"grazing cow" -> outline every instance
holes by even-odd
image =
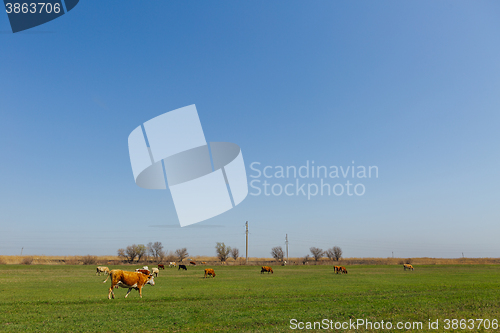
[[[405,264],[403,265],[404,269],[404,270],[408,269],[413,271],[414,269],[414,267],[410,264]]]
[[[109,268],[104,266],[98,266],[97,268],[96,275],[101,275],[101,273],[108,274],[109,274]]]
[[[264,272],[268,272],[268,274],[271,273],[273,274],[273,271],[271,267],[267,266],[262,266],[261,269],[261,275]]]
[[[177,266],[179,267],[178,270],[182,269],[187,270],[187,267],[184,265],[181,264]]]
[[[149,275],[151,274],[149,270],[145,269],[136,269],[135,272],[139,272],[145,275]]]
[[[176,262],[169,262],[169,267],[176,267],[176,265],[177,267]]]
[[[122,287],[123,288],[128,288],[128,292],[125,296],[126,299],[132,289],[138,290],[141,298],[142,298],[142,288],[147,284],[154,286],[154,277],[151,275],[146,275],[139,272],[129,272],[116,269],[110,271],[109,275],[103,283],[107,282],[108,279],[111,275],[111,287],[109,288],[108,299],[115,298],[113,291],[114,288]]]
[[[342,266],[334,266],[334,270],[337,275],[339,272],[342,272],[341,267]]]
[[[158,264],[158,269],[163,269],[164,271],[165,267],[163,264],[162,264]]]
[[[341,266],[341,270],[342,274],[348,274],[347,269],[343,266]]]
[[[205,262],[201,262],[201,264],[205,265],[207,263]]]
[[[153,267],[152,270],[152,276],[153,274],[156,278],[157,277],[159,273],[159,269],[155,267]]]
[[[208,275],[212,275],[210,276],[215,277],[216,274],[215,273],[213,269],[209,268],[207,268],[206,270],[205,268],[205,273],[204,278],[208,277],[206,276]]]
[[[190,261],[190,265],[191,264],[196,266],[196,262],[192,261]]]

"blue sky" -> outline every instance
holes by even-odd
[[[12,35],[6,14],[0,15],[0,113],[3,125],[0,134],[0,254],[41,254],[52,255],[115,254],[118,247],[160,240],[168,251],[187,246],[190,255],[213,255],[216,241],[245,250],[244,222],[250,221],[250,256],[269,256],[272,246],[284,246],[285,233],[290,237],[290,256],[305,256],[312,245],[324,249],[341,245],[346,257],[406,257],[487,257],[500,257],[499,232],[500,93],[500,4],[492,1],[475,2],[455,1],[428,2],[366,1],[230,1],[107,1],[105,5],[82,0],[71,12],[47,24]],[[156,115],[195,103],[208,141],[235,142],[241,147],[249,176],[251,163],[260,162],[262,166],[303,166],[308,161],[327,166],[376,165],[380,177],[363,180],[367,192],[362,196],[317,196],[309,200],[302,196],[248,196],[239,206],[225,213],[191,227],[180,228],[169,191],[145,190],[134,184],[126,140],[133,129]]]

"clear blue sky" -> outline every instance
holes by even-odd
[[[346,257],[403,257],[483,257],[500,257],[500,194],[500,20],[500,3],[493,1],[413,1],[217,1],[111,0],[101,3],[82,1],[69,13],[49,23],[12,35],[6,14],[0,13],[0,111],[2,128],[0,132],[0,255],[37,254],[55,255],[114,254],[119,247],[160,240],[168,251],[187,246],[190,255],[213,255],[216,241],[239,248],[244,256],[245,241],[244,222],[250,221],[250,256],[270,256],[271,247],[284,245],[285,234],[289,235],[290,256],[305,256],[312,245],[324,249],[341,245]],[[239,206],[225,213],[191,227],[180,228],[169,191],[144,190],[135,185],[128,155],[127,137],[134,128],[161,113],[196,103],[207,141],[226,141],[240,144],[249,176],[253,173],[249,164],[303,166],[308,161],[327,166],[376,165],[380,177],[363,180],[367,192],[362,196],[317,196],[308,200],[303,196],[248,196]],[[270,179],[285,185],[288,180]]]

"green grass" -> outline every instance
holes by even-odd
[[[332,266],[302,266],[274,267],[274,274],[260,274],[260,267],[250,266],[214,267],[217,277],[203,279],[203,267],[188,267],[188,271],[167,268],[155,279],[156,285],[144,287],[142,300],[134,289],[125,300],[126,288],[115,289],[116,299],[107,300],[110,281],[103,285],[104,276],[95,276],[95,266],[34,266],[0,265],[0,331],[15,332],[85,332],[137,332],[142,331],[203,332],[213,331],[238,332],[290,331],[290,320],[294,318],[304,322],[320,321],[326,318],[335,321],[348,321],[360,318],[372,321],[422,321],[426,332],[428,320],[440,319],[440,329],[444,318],[470,319],[477,318],[500,319],[500,266],[491,265],[457,266],[447,265],[417,266],[413,272],[403,271],[402,266],[350,266],[348,275],[334,275]],[[381,331],[360,329],[355,332]],[[112,268],[133,269],[125,266]],[[475,329],[468,332],[484,331]]]

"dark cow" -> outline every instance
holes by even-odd
[[[261,269],[261,275],[264,272],[268,272],[268,274],[271,273],[273,274],[273,271],[271,267],[267,266],[262,266]]]
[[[125,297],[126,298],[129,294],[132,289],[138,290],[141,298],[142,298],[142,288],[147,284],[154,286],[154,278],[151,274],[149,276],[139,272],[128,272],[117,269],[110,271],[109,275],[103,283],[107,282],[108,278],[111,277],[111,287],[109,288],[108,299],[115,298],[113,291],[114,288],[120,287],[129,289]]]
[[[191,266],[192,265],[195,265],[196,267],[196,262],[192,261],[190,261]]]
[[[165,266],[162,264],[158,264],[158,269],[165,269]]]
[[[210,276],[215,277],[216,275],[213,269],[209,268],[207,269],[205,269],[205,273],[204,278],[208,277],[206,276],[208,275],[212,275]]]
[[[179,264],[178,267],[179,267],[178,270],[182,269],[187,270],[187,267],[185,265]]]

